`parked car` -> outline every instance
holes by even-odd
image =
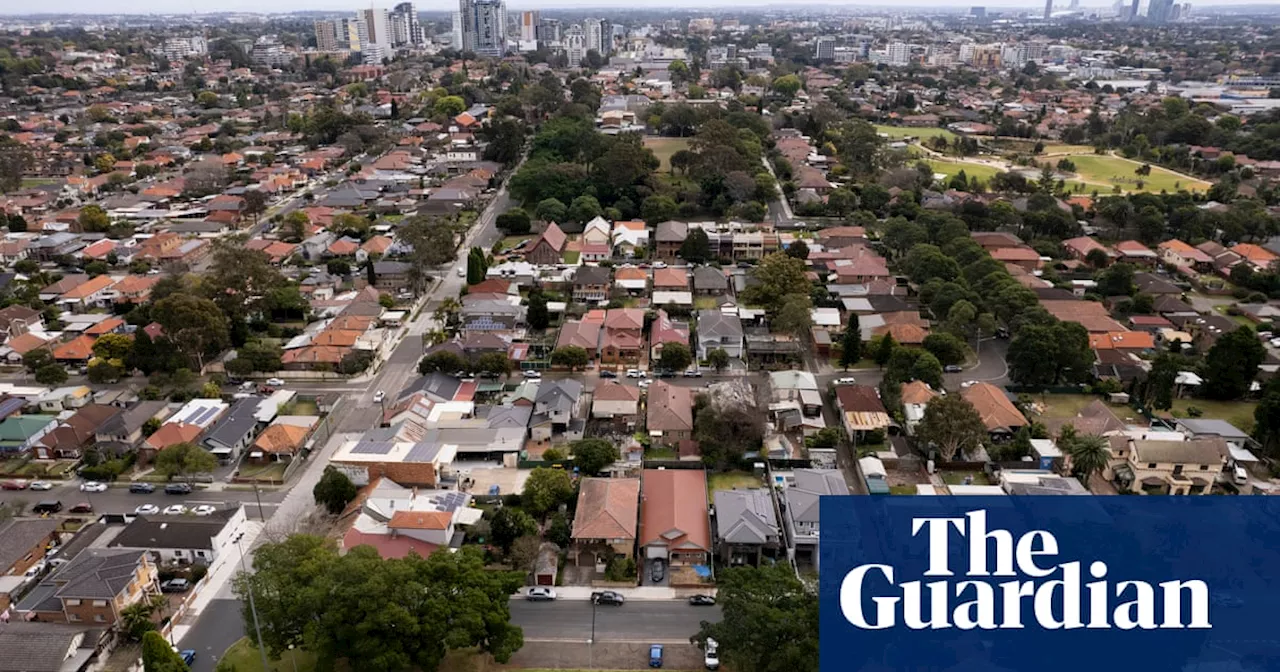
[[[184,578],[174,578],[166,581],[161,584],[161,591],[164,593],[183,593],[190,589],[191,586],[190,581]]]
[[[105,492],[109,487],[104,483],[93,481],[87,481],[89,482],[82,483],[79,488],[81,492],[91,492],[89,493]]]
[[[687,378],[699,378],[703,376],[703,372],[699,368],[693,367],[695,368],[690,368],[683,372],[683,376]]]
[[[135,508],[135,513],[139,515],[155,515],[160,513],[160,509],[157,505],[151,504],[144,504]]]
[[[373,398],[373,403],[380,403],[384,400],[386,396],[385,391],[379,389],[375,394]]]
[[[638,387],[642,389],[648,388],[652,383],[652,381],[648,379],[643,379],[638,382]]]
[[[661,668],[663,664],[663,658],[664,648],[662,644],[654,644],[650,646],[649,663],[649,668]]]
[[[529,379],[541,379],[541,374],[539,371],[530,369],[531,370],[523,370],[523,377]]]
[[[207,504],[205,505],[198,505],[191,510],[192,513],[197,516],[209,516],[216,512],[216,507]]]
[[[38,502],[32,509],[35,514],[48,514],[57,513],[61,511],[64,505],[58,500],[49,500]]]
[[[557,594],[553,589],[542,587],[531,587],[526,594],[526,600],[531,601],[553,601],[557,599]]]
[[[944,367],[944,371],[948,373],[958,373],[963,370],[960,365],[952,364]]]
[[[192,485],[185,483],[172,483],[165,486],[164,490],[165,494],[176,495],[186,495],[192,493]]]
[[[82,514],[93,513],[93,508],[91,504],[87,502],[76,503],[70,510],[70,513]]]
[[[188,509],[184,505],[178,504],[170,505],[164,508],[163,514],[168,515],[182,515],[187,513]]]
[[[53,489],[53,484],[47,481],[34,481],[29,484],[29,489],[33,491],[48,491]]]
[[[718,650],[718,643],[715,639],[708,638],[706,641],[704,655],[704,665],[707,670],[718,670],[720,662]]]
[[[178,652],[185,665],[189,668],[192,666],[196,657],[196,651],[192,649],[186,649]]]
[[[155,490],[155,486],[150,483],[132,483],[129,488],[129,492],[135,494],[152,494]]]
[[[47,566],[46,562],[42,560],[37,562],[27,569],[24,573],[24,578],[32,578],[40,576],[43,573]]]
[[[665,577],[665,563],[660,559],[655,559],[651,566],[650,578],[653,583],[661,583]]]
[[[599,377],[603,379],[617,379],[617,373],[611,370],[603,370],[599,372]]]
[[[266,385],[278,388],[283,386],[286,382],[284,380],[277,378],[270,378],[265,381]]]
[[[852,385],[856,384],[856,379],[852,377],[843,377],[835,380],[834,384],[838,386],[843,385]]]
[[[693,606],[712,606],[716,604],[716,601],[714,597],[708,595],[700,594],[689,597],[689,604]]]
[[[7,490],[25,490],[28,486],[28,482],[21,480],[7,480],[0,483],[0,489]]]
[[[1241,485],[1247,484],[1249,480],[1247,472],[1244,467],[1238,465],[1233,468],[1233,479],[1236,485]]]
[[[594,603],[598,605],[603,605],[620,606],[625,603],[625,599],[623,595],[614,591],[599,591],[591,593],[591,598]]]
[[[646,373],[637,369],[628,369],[626,372],[626,378],[646,378]]]

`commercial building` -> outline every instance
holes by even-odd
[[[381,45],[388,46],[393,43],[391,37],[388,11],[384,8],[372,8],[361,10],[359,16],[365,24],[368,42]]]
[[[462,48],[466,51],[472,51],[481,56],[502,57],[506,52],[507,11],[504,0],[460,0],[460,13],[462,33]]]
[[[525,42],[539,40],[538,30],[540,26],[540,12],[536,11],[524,11],[520,13],[519,28],[520,26],[520,40]]]
[[[585,59],[587,50],[586,47],[586,39],[583,27],[575,23],[567,29],[564,34],[564,45],[568,58],[568,62],[571,67],[576,67]]]

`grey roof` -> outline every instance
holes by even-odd
[[[564,409],[573,405],[579,399],[583,387],[581,381],[574,379],[558,379],[546,381],[540,386],[534,404],[539,407],[545,406],[551,409]]]
[[[838,469],[796,469],[794,473],[795,483],[785,491],[789,514],[794,521],[819,522],[819,500],[822,495],[849,495],[849,489]]]
[[[126,526],[109,544],[108,548],[143,549],[147,550],[178,549],[214,550],[212,538],[221,532],[237,509],[224,509],[207,516],[179,516],[167,515],[139,516]]]
[[[700,340],[705,340],[709,338],[734,337],[742,337],[743,331],[740,320],[735,316],[726,314],[718,310],[703,310],[698,312],[697,333]]]
[[[145,558],[145,552],[137,549],[123,549],[113,550],[96,548],[86,550],[43,580],[18,606],[18,611],[62,611],[61,599],[111,599],[120,594],[133,579],[138,566]]]
[[[533,407],[525,405],[520,406],[512,405],[492,405],[476,407],[476,415],[485,419],[489,428],[527,428],[533,412]]]
[[[5,572],[31,552],[33,547],[57,528],[58,521],[50,519],[14,519],[5,524],[0,524],[0,572]]]
[[[1225,439],[1238,440],[1248,440],[1250,436],[1227,421],[1220,419],[1196,419],[1186,418],[1177,420],[1177,423],[1196,436],[1219,436]]]
[[[228,410],[206,433],[201,442],[206,446],[212,448],[221,446],[230,447],[235,445],[256,429],[257,421],[255,416],[259,405],[262,399],[258,397],[250,397],[237,400]]]
[[[609,283],[610,279],[610,269],[598,266],[585,265],[579,267],[576,271],[573,278],[573,282],[576,286],[599,285],[604,285]]]
[[[434,401],[451,401],[456,394],[458,389],[461,385],[461,380],[456,377],[438,373],[434,373],[419,378],[400,392],[397,399],[403,399],[421,391]]]
[[[770,537],[778,538],[778,524],[769,490],[753,489],[715,491],[713,497],[714,502],[717,538],[727,542],[741,544],[762,544],[768,542]]]
[[[708,266],[699,266],[693,270],[693,285],[696,291],[717,291],[722,292],[726,290],[728,286],[728,281],[722,270]]]
[[[102,635],[102,629],[75,625],[15,621],[0,626],[0,651],[5,652],[0,658],[0,672],[58,672],[63,669],[69,659],[77,655],[78,648],[85,658],[95,649]]]
[[[407,274],[412,268],[411,264],[397,261],[378,261],[374,263],[374,270],[377,275],[390,275]]]
[[[659,223],[656,228],[655,237],[655,241],[660,242],[681,242],[688,236],[688,224],[684,222],[674,221],[673,220]]]

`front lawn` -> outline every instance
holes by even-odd
[[[1257,404],[1252,402],[1218,401],[1198,399],[1176,399],[1170,414],[1176,418],[1190,418],[1189,408],[1198,408],[1202,413],[1200,418],[1225,420],[1246,433],[1251,433],[1255,426],[1254,414]]]
[[[946,174],[948,178],[953,177],[963,170],[967,178],[979,178],[985,182],[989,182],[992,177],[1005,171],[989,165],[955,161],[935,159],[930,158],[925,160],[933,169],[937,173]]]
[[[650,446],[644,450],[644,456],[646,459],[663,460],[671,460],[678,459],[678,452],[672,448],[664,446]]]
[[[263,672],[260,653],[249,638],[245,637],[235,643],[224,652],[216,668],[217,672]],[[268,664],[271,672],[308,672],[316,670],[317,657],[311,653],[295,649],[283,655],[281,659],[273,661],[268,658]]]
[[[915,485],[895,485],[890,487],[890,494],[895,495],[916,495],[917,490]]]
[[[702,296],[694,298],[694,310],[715,310],[718,308],[717,299],[713,297]]]
[[[1077,416],[1080,410],[1099,398],[1093,395],[1075,394],[1035,394],[1030,397],[1041,410],[1040,417],[1049,418],[1073,418]]]
[[[568,265],[573,265],[578,263],[580,258],[580,251],[572,250],[564,253],[564,263]]]
[[[288,465],[288,462],[274,462],[266,465],[248,465],[241,468],[239,475],[241,478],[252,479],[260,481],[269,481],[282,482]]]

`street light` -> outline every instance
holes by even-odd
[[[269,669],[267,658],[265,654],[265,644],[262,638],[256,607],[254,596],[254,588],[251,581],[248,586],[249,598],[256,636],[257,636],[257,647],[260,653],[264,672]],[[240,550],[240,563],[243,571],[248,575],[248,570],[245,563],[245,555],[241,540],[245,533],[241,532],[232,540]]]
[[[589,648],[589,669],[594,669],[594,645],[596,630],[596,612],[598,605],[598,600],[594,598],[590,601],[592,602],[592,627],[591,636],[588,642]]]

